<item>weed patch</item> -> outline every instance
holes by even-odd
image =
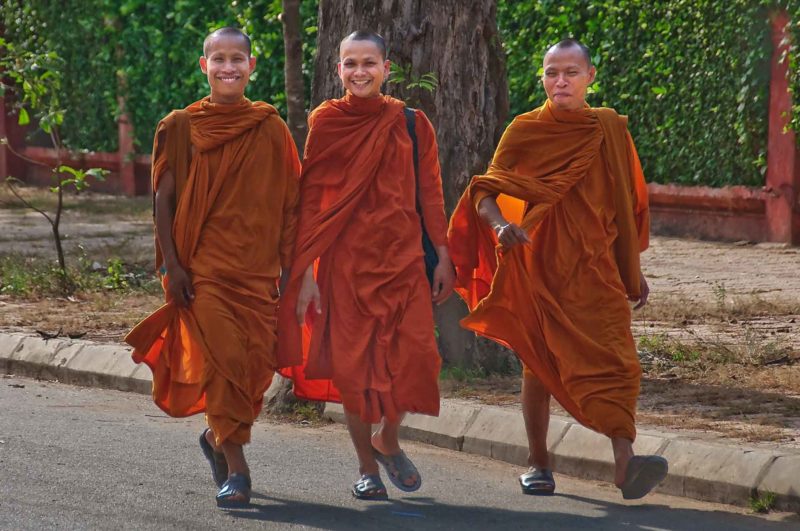
[[[126,264],[119,258],[112,258],[104,265],[89,260],[84,256],[79,257],[77,266],[69,267],[65,275],[54,262],[38,257],[0,256],[0,293],[20,298],[36,298],[65,296],[102,291],[115,291],[119,292],[142,291],[146,293],[157,293],[160,289],[160,283],[153,273],[140,266]]]
[[[774,493],[768,491],[760,495],[753,496],[750,500],[750,507],[753,512],[761,514],[769,513],[774,507],[776,497]]]

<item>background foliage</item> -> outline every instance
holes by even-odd
[[[569,36],[580,39],[592,49],[599,76],[589,103],[613,108],[631,117],[630,126],[650,181],[720,186],[727,184],[762,185],[765,168],[769,69],[771,51],[768,3],[758,0],[636,0],[618,1],[544,0],[530,4],[525,2],[500,2],[498,18],[507,51],[512,113],[524,112],[538,106],[545,98],[538,76],[547,46]],[[795,20],[800,20],[800,2],[785,2],[795,13]]]
[[[770,47],[769,10],[779,5],[791,11],[793,40],[791,82],[796,95],[800,93],[800,0],[542,0],[526,2],[499,0],[498,20],[507,55],[512,115],[529,110],[544,102],[539,78],[542,56],[548,45],[570,35],[591,46],[600,73],[589,103],[610,106],[631,117],[631,126],[649,181],[718,186],[728,184],[762,185],[765,162]],[[69,147],[116,151],[117,88],[123,85],[136,133],[137,149],[148,152],[156,122],[165,114],[205,95],[208,87],[197,65],[203,37],[212,29],[228,24],[243,27],[253,38],[258,64],[248,95],[274,104],[285,114],[282,29],[279,19],[281,0],[236,0],[227,2],[122,0],[83,0],[72,2],[23,0],[6,2],[1,9],[6,38],[20,46],[55,51],[68,64],[63,83],[68,114],[62,129]],[[302,1],[306,79],[309,84],[316,39],[317,0]],[[800,131],[800,95],[795,100],[794,128]]]
[[[54,51],[66,61],[63,90],[70,100],[65,103],[70,112],[63,128],[69,147],[114,152],[117,148],[117,89],[126,94],[127,108],[135,128],[137,149],[142,153],[150,150],[156,122],[172,109],[183,107],[207,94],[207,83],[198,66],[204,37],[212,30],[227,25],[242,27],[253,39],[253,52],[259,61],[247,92],[250,96],[270,102],[285,114],[282,25],[278,17],[281,11],[281,0],[245,0],[222,2],[208,2],[197,0],[177,0],[173,2],[157,2],[146,0],[85,0],[65,2],[46,0],[26,0],[3,3],[2,20],[8,40],[33,49]],[[315,47],[317,2],[303,2],[301,13],[305,27],[304,62],[311,69]],[[310,73],[306,72],[307,81],[310,85]]]

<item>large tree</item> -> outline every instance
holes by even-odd
[[[299,152],[303,153],[307,130],[305,107],[305,86],[302,69],[303,60],[302,39],[302,25],[300,9],[300,0],[283,0],[281,18],[283,29],[285,56],[284,70],[287,107],[287,123]]]
[[[319,8],[317,54],[312,85],[312,107],[329,98],[342,97],[342,88],[336,73],[339,43],[344,36],[358,29],[377,31],[386,39],[389,59],[405,71],[406,80],[416,80],[428,73],[434,74],[440,83],[432,93],[418,88],[407,88],[408,82],[387,84],[386,92],[421,108],[431,120],[437,132],[446,206],[449,215],[472,175],[485,171],[508,114],[508,94],[504,57],[496,25],[496,0],[439,0],[435,1],[403,0],[321,0]],[[466,309],[455,296],[445,306],[437,309],[437,320],[440,332],[440,347],[446,360],[456,363],[468,363],[474,359],[475,343],[473,336],[457,326]]]

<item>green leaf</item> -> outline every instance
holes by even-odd
[[[66,165],[63,165],[59,166],[58,171],[62,173],[68,173],[72,175],[77,177],[79,175],[83,173],[81,170],[73,168],[70,166]]]
[[[19,111],[18,124],[22,126],[27,125],[30,123],[30,119],[27,110],[23,107],[19,109]]]
[[[86,176],[90,176],[98,181],[104,181],[107,174],[110,174],[109,170],[98,168],[91,168],[85,172]]]

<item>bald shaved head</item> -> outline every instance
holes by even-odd
[[[545,57],[550,54],[555,52],[572,48],[579,49],[585,60],[588,68],[592,66],[591,54],[589,48],[576,39],[569,38],[560,41],[548,49],[545,55]]]
[[[203,54],[206,58],[209,53],[210,47],[213,41],[218,38],[227,38],[240,39],[242,44],[242,49],[245,50],[248,56],[252,55],[251,39],[243,32],[239,29],[234,27],[223,27],[209,34],[205,39],[203,45]]]
[[[341,49],[341,45],[349,41],[368,41],[373,43],[377,47],[382,59],[386,59],[386,46],[385,41],[382,36],[374,32],[360,30],[352,33],[345,37],[340,43],[340,51]]]

